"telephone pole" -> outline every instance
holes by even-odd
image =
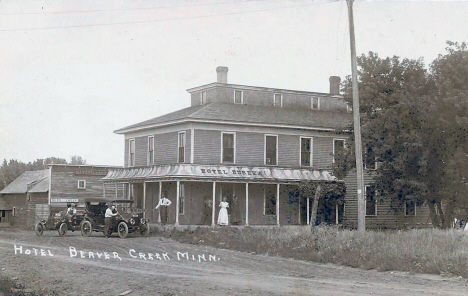
[[[349,20],[350,39],[351,55],[352,77],[353,107],[353,111],[355,144],[356,165],[357,171],[357,185],[358,207],[358,232],[362,234],[365,232],[365,205],[363,171],[362,148],[361,135],[360,116],[359,97],[357,73],[357,65],[355,43],[354,23],[353,14],[353,4],[354,0],[347,0]]]

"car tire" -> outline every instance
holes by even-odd
[[[118,233],[121,239],[122,238],[126,238],[128,234],[129,230],[128,232],[128,227],[126,223],[124,222],[120,222],[118,225]]]
[[[42,236],[43,234],[44,227],[42,223],[38,222],[35,226],[35,232],[37,236]]]
[[[140,234],[146,237],[147,236],[148,236],[150,232],[150,228],[148,224],[141,224],[139,230],[140,230]]]
[[[61,236],[61,237],[66,235],[67,233],[68,227],[66,223],[62,222],[60,225],[59,229],[58,230],[59,236]]]
[[[92,232],[92,227],[91,222],[87,221],[83,221],[81,224],[81,230],[82,236],[88,237],[91,236]]]

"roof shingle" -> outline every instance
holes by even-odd
[[[345,112],[316,110],[304,109],[300,110],[268,106],[222,103],[217,102],[203,105],[199,105],[190,107],[171,113],[119,129],[114,132],[119,133],[124,133],[132,129],[137,129],[174,121],[187,120],[225,121],[235,123],[246,123],[272,125],[283,125],[337,129],[342,129],[347,127],[352,121],[352,114]]]
[[[0,192],[0,194],[19,194],[28,192],[28,191],[37,193],[40,192],[48,192],[49,188],[48,189],[49,169],[44,169],[46,170],[27,171],[22,174],[17,178],[13,181]],[[44,183],[48,185],[46,187]]]

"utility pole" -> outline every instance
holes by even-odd
[[[353,105],[353,110],[355,145],[356,164],[357,172],[357,185],[358,207],[358,232],[362,234],[365,232],[365,209],[364,186],[362,152],[361,133],[360,118],[359,95],[357,73],[357,65],[355,43],[355,41],[353,11],[353,4],[354,0],[347,0],[349,20],[350,39],[351,55],[352,77]]]

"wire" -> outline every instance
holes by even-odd
[[[125,11],[142,10],[163,9],[174,8],[187,7],[204,6],[217,5],[234,4],[241,3],[258,2],[263,0],[245,0],[241,1],[232,1],[218,2],[198,4],[186,5],[162,6],[147,7],[131,8],[109,9],[84,10],[70,11],[47,11],[35,12],[13,13],[0,13],[0,15],[6,15],[4,16],[12,15],[10,16],[17,15],[24,15],[47,14],[57,14],[80,13],[98,12],[117,11]]]
[[[79,25],[62,26],[48,27],[24,28],[12,29],[0,29],[0,32],[27,31],[55,29],[89,27],[106,26],[132,24],[148,23],[166,21],[182,20],[197,19],[201,18],[223,16],[234,15],[252,13],[282,9],[288,9],[300,7],[311,6],[311,5],[329,3],[337,2],[340,0],[328,0],[326,1],[318,2],[302,5],[289,6],[276,8],[265,9],[246,11],[217,14],[185,17],[173,18],[162,19],[139,21],[120,22],[95,24]]]

